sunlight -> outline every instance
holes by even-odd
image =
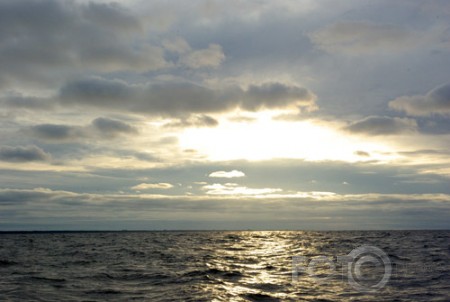
[[[214,128],[192,128],[184,130],[179,136],[180,147],[184,149],[194,149],[205,155],[211,160],[233,160],[237,159],[254,160],[262,160],[276,158],[299,158],[312,161],[319,160],[342,160],[346,161],[379,160],[387,160],[391,158],[386,153],[391,151],[389,147],[374,141],[367,141],[362,138],[347,135],[331,128],[315,124],[311,121],[303,121],[297,122],[273,120],[271,115],[266,112],[260,115],[256,121],[251,123],[241,122],[232,122],[228,120],[221,121],[219,126]],[[360,150],[374,154],[369,158],[362,158],[355,153]]]

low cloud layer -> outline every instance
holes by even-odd
[[[442,85],[435,88],[430,91],[425,95],[404,96],[397,98],[389,103],[389,106],[395,110],[402,111],[409,115],[414,116],[428,116],[433,114],[440,115],[450,115],[450,83],[446,84]]]
[[[319,192],[305,192],[294,197],[285,197],[281,196],[260,198],[252,194],[237,196],[172,196],[129,194],[80,194],[68,191],[60,191],[43,188],[33,189],[0,189],[0,207],[6,207],[1,213],[3,222],[15,225],[19,223],[25,228],[35,223],[40,225],[39,229],[52,229],[53,224],[60,225],[64,224],[69,229],[80,229],[80,225],[70,222],[74,221],[86,223],[88,228],[102,221],[112,222],[112,229],[120,229],[124,226],[122,221],[146,222],[140,229],[159,229],[158,221],[166,221],[171,230],[178,226],[177,221],[187,221],[205,223],[205,217],[212,221],[228,222],[226,229],[233,229],[241,227],[255,227],[255,224],[243,223],[249,221],[256,222],[260,228],[272,228],[283,220],[286,228],[329,229],[333,226],[338,229],[351,227],[355,223],[361,223],[361,229],[379,228],[380,223],[392,229],[415,225],[439,228],[448,227],[448,221],[450,196],[443,194],[427,194],[407,195],[385,194],[355,195],[323,194]],[[40,212],[50,210],[45,218],[33,214],[38,208]],[[240,221],[239,226],[228,223],[231,221]],[[109,216],[111,211],[115,212],[114,219]],[[344,226],[341,221],[349,221]],[[433,222],[428,218],[433,217]]]

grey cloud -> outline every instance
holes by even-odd
[[[138,133],[136,128],[124,122],[108,118],[101,117],[94,119],[90,125],[82,126],[54,124],[41,124],[29,127],[24,132],[34,137],[50,141],[57,141],[74,140],[82,138],[86,139],[91,138],[113,138],[122,134],[127,134],[134,135]]]
[[[224,112],[238,107],[248,110],[256,111],[265,108],[282,108],[293,106],[311,108],[315,107],[315,95],[305,88],[293,85],[288,85],[280,83],[268,83],[260,85],[251,85],[245,90],[237,86],[230,86],[220,89],[213,89],[185,82],[169,82],[144,85],[132,85],[119,80],[111,80],[95,77],[70,82],[61,88],[59,96],[63,104],[81,105],[143,113],[154,115],[175,116],[204,113]]]
[[[205,115],[200,115],[202,116],[198,117],[196,122],[195,125],[205,126],[212,127],[216,126],[219,124],[217,120],[209,116]]]
[[[5,106],[11,108],[19,108],[35,110],[47,110],[53,107],[54,105],[53,101],[49,99],[45,98],[36,97],[30,96],[16,95],[14,96],[5,97],[2,101]]]
[[[445,84],[435,88],[430,91],[425,95],[404,96],[397,98],[389,103],[390,107],[396,110],[403,111],[408,114],[414,116],[427,116],[432,114],[445,115],[450,114],[450,83]]]
[[[82,69],[100,71],[133,70],[142,71],[156,69],[167,66],[162,48],[143,43],[137,45],[133,43],[138,35],[143,35],[142,22],[122,5],[111,3],[83,3],[72,1],[43,0],[39,1],[0,1],[0,63],[2,67],[0,74],[0,85],[11,82],[18,83],[24,80],[30,83],[35,83],[49,78],[55,80],[62,74],[76,72]],[[41,73],[43,68],[47,69],[45,73]]]
[[[125,106],[125,102],[133,96],[133,87],[123,81],[117,80],[108,80],[96,77],[85,79],[81,79],[76,81],[72,81],[63,86],[60,90],[60,96],[62,100],[68,103],[84,103],[99,106],[117,106],[121,105]]]
[[[434,37],[427,34],[427,32],[416,32],[391,24],[377,24],[364,21],[352,22],[346,22],[335,23],[310,34],[310,37],[317,46],[329,52],[336,52],[350,54],[367,54],[374,53],[404,51],[414,47],[431,41]]]
[[[171,39],[166,39],[162,42],[165,49],[166,49],[170,52],[181,54],[189,52],[191,49],[190,45],[187,42],[187,41],[180,37],[176,37]]]
[[[290,86],[280,83],[267,83],[262,85],[250,85],[246,92],[245,100],[242,105],[243,108],[252,111],[256,111],[264,107],[267,108],[281,108],[293,105],[301,105],[299,106],[314,108],[314,104],[315,96],[305,88],[296,86]]]
[[[40,189],[29,190],[19,189],[0,189],[0,205],[11,204],[11,205],[29,202],[36,201],[45,200],[48,196],[49,191]]]
[[[219,67],[224,60],[225,60],[225,56],[220,45],[214,44],[210,44],[207,49],[202,49],[194,51],[182,57],[181,62],[187,66],[192,68],[196,68],[209,67],[215,68]]]
[[[423,150],[405,151],[398,152],[399,154],[408,156],[423,155],[440,155],[445,156],[450,155],[450,151],[446,150],[442,150],[426,149],[421,149]]]
[[[42,161],[46,161],[50,159],[50,155],[40,148],[36,146],[32,146],[24,147],[21,146],[17,147],[3,146],[5,147],[0,147],[0,160],[10,162],[21,162]]]
[[[136,134],[137,132],[136,128],[133,127],[128,124],[118,120],[115,120],[107,118],[100,117],[92,121],[92,125],[103,134],[106,135],[111,136],[115,136],[122,133],[127,134]]]
[[[143,161],[149,161],[153,162],[155,161],[159,161],[159,159],[155,156],[150,153],[140,152],[132,152],[132,155],[136,158]]]
[[[82,134],[82,130],[75,127],[66,125],[48,124],[41,124],[30,127],[30,131],[33,136],[44,139],[51,140],[63,140],[76,137]]]
[[[407,132],[414,132],[417,128],[417,124],[415,120],[406,118],[402,118],[381,116],[370,116],[361,120],[353,122],[344,128],[346,131],[357,134],[378,135],[392,135],[399,134]]]

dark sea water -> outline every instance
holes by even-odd
[[[218,232],[121,232],[0,234],[0,301],[274,301],[450,301],[450,231],[303,232],[267,231]],[[387,256],[390,263],[390,279],[383,279],[388,270],[380,255],[373,256],[359,255],[359,271],[352,271],[357,260],[344,264],[338,261],[340,255],[346,255],[359,246],[371,246],[381,249]],[[377,289],[373,286],[383,280],[387,281]]]

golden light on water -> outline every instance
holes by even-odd
[[[219,278],[220,282],[207,286],[201,289],[215,297],[214,301],[222,301],[277,300],[289,300],[298,299],[298,294],[308,297],[308,293],[312,293],[317,286],[316,280],[304,274],[296,280],[292,279],[292,271],[293,267],[292,256],[299,255],[313,256],[324,251],[318,250],[320,243],[315,241],[309,234],[302,232],[295,233],[289,232],[256,231],[224,234],[225,242],[221,249],[215,250],[211,261],[206,264],[212,273],[210,277],[213,281]],[[341,289],[342,285],[334,280],[328,285],[330,292]],[[320,296],[324,299],[329,298],[328,292],[324,291]],[[317,273],[329,273],[326,269],[318,268]],[[226,274],[214,274],[219,271]],[[281,288],[288,289],[282,292]]]

